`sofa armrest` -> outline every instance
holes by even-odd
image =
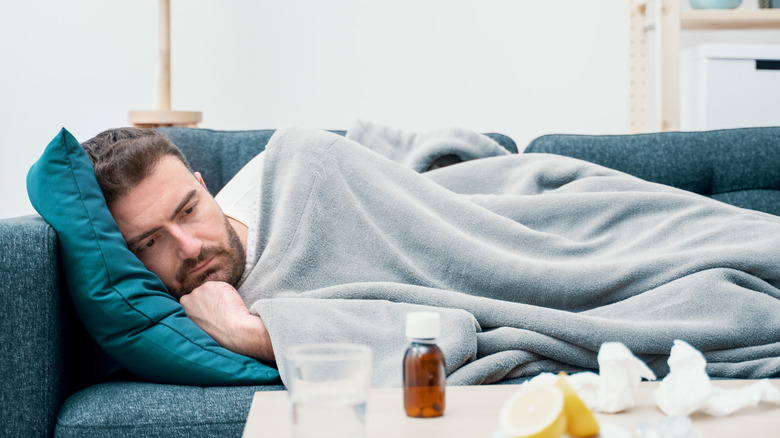
[[[3,352],[0,359],[0,436],[48,436],[52,434],[58,406],[64,398],[63,377],[64,352],[60,342],[63,325],[64,290],[58,273],[59,267],[56,232],[41,218],[34,215],[0,220],[0,259],[2,266],[0,273],[0,330]]]
[[[0,220],[0,344],[3,351],[0,355],[0,436],[52,436],[59,407],[68,395],[98,378],[98,367],[106,368],[105,357],[86,333],[78,319],[66,291],[61,273],[57,236],[53,228],[40,216],[32,215]]]

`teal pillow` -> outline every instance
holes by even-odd
[[[170,295],[158,277],[146,269],[129,249],[107,207],[87,154],[73,136],[63,128],[47,147],[40,158],[31,168],[27,176],[27,188],[30,200],[37,211],[57,232],[67,286],[79,316],[90,334],[109,355],[137,376],[154,382],[208,386],[223,385],[279,383],[278,371],[258,361],[224,349],[187,317],[182,306]]]

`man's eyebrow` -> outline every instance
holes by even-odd
[[[196,190],[192,190],[186,195],[174,210],[171,216],[172,222],[176,217],[186,206],[196,194],[198,192]],[[128,240],[126,245],[131,248],[138,244],[143,240],[157,232],[161,227],[156,227]]]
[[[187,194],[176,208],[171,216],[170,220],[174,220],[178,214],[182,211],[194,196],[196,195],[197,191],[193,189]]]
[[[132,250],[135,246],[143,240],[157,232],[159,229],[159,227],[147,231],[131,239],[126,242],[128,247]]]

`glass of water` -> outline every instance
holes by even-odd
[[[325,437],[361,438],[365,436],[365,410],[371,381],[372,359],[372,350],[366,345],[339,343],[323,343],[321,344],[305,344],[288,348],[283,353],[284,367],[281,371],[288,391],[292,409],[293,433],[294,438]]]

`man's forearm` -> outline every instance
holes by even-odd
[[[266,328],[260,317],[255,315],[248,314],[244,317],[242,317],[241,322],[234,327],[235,333],[226,341],[228,345],[222,345],[226,348],[237,353],[254,358],[267,363],[275,364],[275,357],[270,338]]]
[[[184,308],[188,317],[222,346],[234,352],[260,360],[269,364],[275,364],[275,358],[269,334],[260,316],[252,315],[244,304],[237,291],[229,284],[222,282],[207,282],[180,298],[180,303]]]

